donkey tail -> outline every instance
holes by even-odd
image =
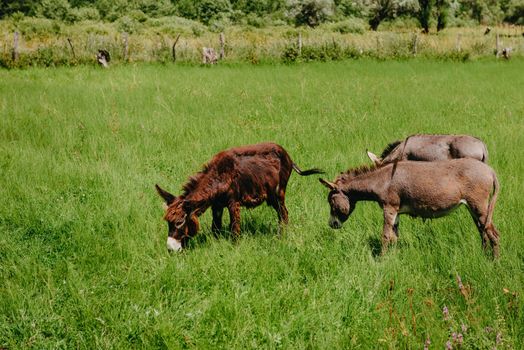
[[[493,171],[493,191],[494,191],[488,206],[487,216],[486,218],[485,225],[492,223],[492,220],[494,208],[500,188],[499,183],[496,175]]]
[[[487,165],[488,157],[488,152],[486,144],[483,142],[482,141],[484,150],[483,155],[482,162],[486,163]]]
[[[324,174],[324,171],[320,169],[316,168],[311,169],[303,171],[294,163],[292,163],[292,167],[298,174],[302,176],[306,176],[316,174]]]

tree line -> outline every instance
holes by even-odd
[[[485,25],[505,23],[524,25],[524,0],[0,0],[0,19],[25,17],[24,16],[40,17],[69,22],[92,20],[114,21],[127,16],[138,21],[145,21],[149,18],[176,16],[198,21],[207,25],[217,21],[228,24],[247,24],[260,27],[267,25],[286,24],[315,27],[324,22],[357,18],[367,21],[371,30],[377,30],[382,22],[399,18],[414,19],[426,34],[432,27],[439,31],[450,24],[455,25],[481,24]]]

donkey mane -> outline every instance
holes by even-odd
[[[381,155],[381,157],[382,159],[389,155],[398,145],[402,143],[402,141],[398,140],[388,144],[386,148],[384,149]]]
[[[203,165],[203,169],[194,175],[190,176],[187,182],[187,183],[182,186],[182,197],[186,197],[187,196],[196,189],[198,185],[201,180],[207,173],[209,169],[210,168],[208,164]]]
[[[346,171],[340,174],[340,176],[336,179],[345,178],[343,179],[348,179],[364,174],[371,172],[383,166],[379,165],[372,164],[374,165],[363,165],[355,168],[349,169]]]

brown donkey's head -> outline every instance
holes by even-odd
[[[177,197],[159,187],[158,185],[155,185],[157,192],[165,200],[165,213],[164,218],[168,224],[168,230],[167,247],[168,251],[179,251],[186,245],[188,240],[196,234],[199,229],[199,222],[195,211],[191,207],[188,201],[181,197]]]
[[[350,200],[336,184],[325,180],[321,178],[318,180],[326,187],[330,190],[328,197],[328,202],[330,206],[330,213],[329,226],[335,229],[341,228],[343,223],[347,220],[354,209],[354,204]]]

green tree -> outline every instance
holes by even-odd
[[[339,13],[340,13],[344,16],[349,17],[353,17],[364,18],[369,16],[370,6],[371,8],[371,2],[368,0],[335,0],[335,5]]]
[[[449,9],[449,5],[448,0],[436,0],[435,3],[437,22],[437,31],[440,31],[444,29],[447,25]]]
[[[432,9],[434,4],[434,0],[418,0],[419,7],[418,16],[417,16],[424,33],[429,33],[429,28],[432,11]]]
[[[292,0],[288,2],[288,16],[292,18],[297,26],[302,25],[307,25],[311,27],[315,27],[331,18],[334,13],[334,4],[332,0]]]
[[[39,5],[37,9],[37,15],[46,18],[60,20],[68,20],[70,15],[71,7],[67,0],[41,0]]]
[[[460,14],[462,17],[474,19],[476,21],[480,24],[499,23],[503,18],[503,13],[501,7],[501,2],[498,0],[460,0]]]
[[[36,14],[39,2],[38,0],[19,0],[15,1],[11,0],[0,0],[0,19],[8,16],[16,12],[20,12],[28,16],[32,16]]]
[[[508,2],[504,20],[507,22],[520,25],[524,25],[524,0],[513,0]]]
[[[370,8],[370,14],[369,23],[372,30],[377,30],[381,22],[387,19],[393,18],[396,14],[398,7],[398,2],[395,0],[372,0]]]

